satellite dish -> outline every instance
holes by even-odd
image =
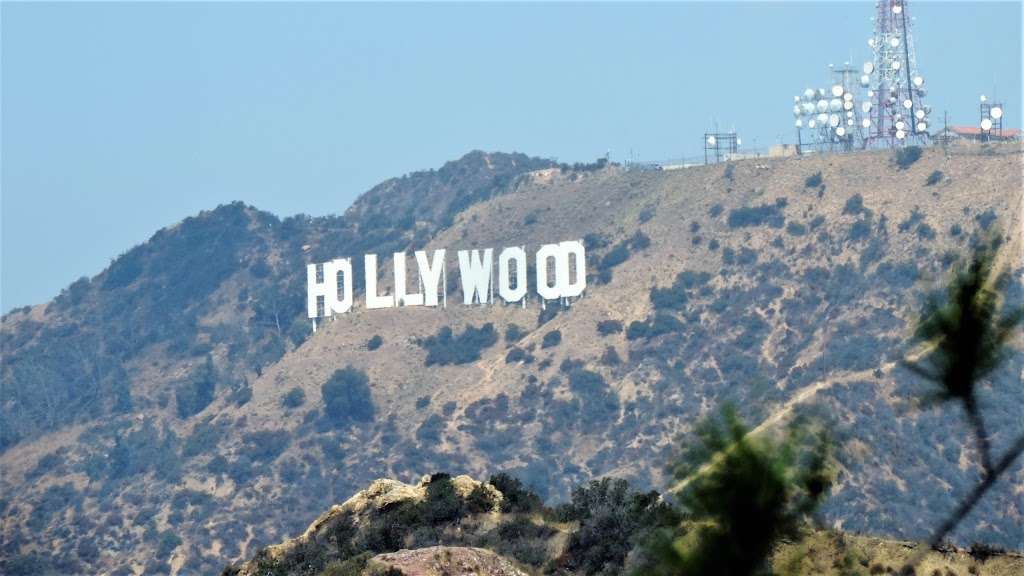
[[[901,62],[898,60],[893,60],[892,64],[892,68],[895,70],[899,70],[901,67]]]
[[[981,129],[984,131],[988,131],[992,129],[993,124],[991,120],[992,119],[986,118],[981,121]]]
[[[919,122],[916,126],[917,131],[920,132],[926,132],[927,128],[927,124],[924,122]]]
[[[798,118],[795,122],[795,126],[800,129],[803,125],[803,120]]]
[[[990,113],[991,117],[997,120],[1003,117],[1003,111],[1001,107],[996,106],[996,107],[991,108]]]
[[[870,112],[871,110],[871,102],[867,101],[863,102],[862,103],[861,108],[862,112],[866,114]]]
[[[823,99],[818,101],[816,107],[817,111],[820,113],[827,111],[829,107],[829,103]]]
[[[817,119],[818,123],[823,124],[827,123],[829,119],[828,115],[824,113],[822,113],[817,115]]]
[[[843,95],[844,90],[842,85],[837,84],[832,86],[831,92],[834,97],[839,97]]]
[[[861,124],[864,129],[869,128],[871,124],[871,121],[866,118],[862,120]]]
[[[905,137],[905,132],[902,130],[897,130],[895,134],[896,138],[900,140],[904,139]]]
[[[841,100],[837,98],[833,98],[829,103],[829,109],[834,112],[842,109],[843,105]]]
[[[794,96],[794,103],[795,103],[799,104],[801,100],[801,97],[799,96]]]
[[[852,113],[853,106],[853,102],[851,101],[847,101],[843,103],[843,109],[847,111],[849,112],[847,113]]]
[[[829,118],[829,125],[833,128],[837,127],[840,123],[840,119],[838,115],[833,114]]]
[[[817,91],[817,95],[819,99],[821,99],[825,98],[826,94],[825,90],[820,88]]]
[[[864,87],[868,86],[870,83],[870,77],[867,75],[862,75],[860,79],[860,84]]]
[[[846,132],[845,128],[842,126],[840,126],[836,128],[835,132],[837,136],[841,137],[845,136]]]
[[[890,39],[889,43],[891,47],[895,48],[899,46],[900,42],[900,38],[893,36],[895,37],[890,38]]]
[[[983,103],[987,101],[987,98],[983,93],[980,97],[980,101]]]
[[[869,90],[868,92],[868,96],[869,98],[873,98],[875,96],[875,92],[873,90]]]
[[[741,139],[737,137],[736,140],[737,147],[742,145],[742,141]]]
[[[815,93],[813,89],[808,88],[804,91],[803,96],[804,100],[809,101],[813,100]]]
[[[707,143],[712,146],[714,146],[716,144],[716,140],[715,136],[709,136],[707,139]]]
[[[848,92],[843,95],[844,102],[845,101],[853,101],[853,94]]]
[[[813,115],[816,111],[816,105],[812,102],[805,102],[803,105],[803,111],[805,115]]]
[[[867,42],[869,46],[870,47],[874,48],[875,44],[875,42],[874,38],[870,38]]]
[[[873,62],[868,61],[863,64],[863,72],[865,75],[869,75],[874,71],[874,67]]]
[[[895,123],[895,127],[898,131],[902,131],[905,127],[905,123],[901,120],[896,122]]]
[[[808,127],[812,129],[816,127],[816,123],[814,119],[810,119],[808,123]]]
[[[846,112],[846,117],[849,118],[853,118],[854,114],[852,110]]]
[[[912,109],[913,105],[913,103],[911,99],[907,99],[903,101],[903,107],[907,109]]]
[[[793,115],[799,117],[802,113],[802,107],[798,105],[794,105],[793,110]]]
[[[847,125],[850,126],[854,126],[855,124],[854,120],[851,118],[847,120]]]
[[[898,15],[902,13],[902,9],[903,10],[901,5],[894,5],[892,9],[893,13]]]
[[[922,120],[925,118],[926,114],[924,110],[919,108],[919,109],[915,111],[915,116],[918,120]]]
[[[913,83],[916,87],[920,87],[924,84],[924,80],[922,76],[915,76],[913,79]]]

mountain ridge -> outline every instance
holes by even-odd
[[[798,405],[837,422],[845,471],[825,511],[828,520],[852,531],[916,538],[976,475],[968,447],[943,432],[956,414],[914,411],[901,399],[920,384],[893,369],[924,279],[939,280],[958,254],[993,226],[1019,230],[1020,150],[1015,147],[928,149],[917,163],[902,170],[887,152],[746,161],[667,172],[638,172],[607,164],[560,166],[550,161],[474,152],[445,169],[392,179],[374,189],[381,200],[358,202],[342,217],[277,217],[235,203],[168,227],[83,285],[73,285],[50,305],[3,316],[2,485],[3,550],[8,559],[40,554],[47,562],[133,572],[207,572],[306,525],[308,518],[376,477],[414,478],[426,471],[514,472],[547,497],[562,497],[587,478],[612,474],[628,477],[642,487],[665,485],[660,466],[694,422],[724,401],[739,404],[749,422],[763,422],[823,376],[848,382]],[[582,237],[588,244],[588,292],[569,307],[530,299],[525,306],[355,311],[322,325],[312,338],[305,316],[304,265],[330,258],[414,248],[506,246],[563,240]],[[323,384],[346,367],[365,375],[374,411],[373,422],[338,421],[323,408]],[[1021,515],[1008,486],[988,500],[964,536],[1019,548],[1014,531]],[[1013,380],[1023,363],[1018,353],[991,385],[985,406],[1002,432],[992,439],[997,450],[1014,430],[1011,408],[1022,400]],[[447,327],[474,361],[425,367],[431,339]],[[1019,239],[1011,235],[1008,264],[1017,276],[1022,264]],[[415,203],[425,216],[409,225],[407,214],[387,202]],[[175,291],[174,276],[187,276],[187,293],[154,297],[154,290]],[[490,323],[493,340],[462,338],[467,328],[484,330]],[[50,534],[55,547],[41,552],[33,534]],[[213,240],[229,232],[236,241],[213,251]],[[111,553],[118,541],[130,543],[131,552]],[[1019,281],[1009,297],[1021,298]]]

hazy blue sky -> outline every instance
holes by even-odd
[[[517,151],[569,161],[590,160],[609,151],[615,161],[631,153],[650,160],[701,153],[701,133],[716,120],[723,129],[735,126],[747,144],[764,147],[781,139],[792,142],[791,97],[807,86],[827,85],[827,64],[868,59],[873,2],[552,5],[462,4],[368,5],[318,4],[2,4],[2,309],[46,301],[79,276],[96,274],[114,257],[180,218],[237,199],[281,215],[339,213],[376,182],[414,170],[435,167],[472,149]],[[1021,125],[1021,3],[913,3],[918,64],[930,87],[929,104],[961,123],[976,123],[978,95],[995,91],[1008,102],[1007,123]]]

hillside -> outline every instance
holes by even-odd
[[[822,415],[832,423],[843,469],[823,516],[842,531],[920,539],[980,477],[972,447],[961,442],[960,415],[952,406],[920,410],[908,400],[923,384],[898,367],[920,297],[944,278],[947,267],[977,238],[999,227],[1009,239],[1003,262],[1014,272],[1010,298],[1024,302],[1020,147],[932,149],[904,169],[886,152],[755,160],[662,172],[629,171],[614,165],[561,166],[520,155],[472,153],[439,169],[389,180],[366,193],[342,217],[277,217],[240,204],[218,207],[158,232],[93,278],[74,282],[54,302],[13,312],[2,319],[3,385],[0,395],[0,511],[3,515],[1,558],[27,573],[208,573],[304,529],[314,516],[378,477],[412,480],[441,469],[480,477],[507,470],[550,500],[564,499],[574,486],[597,476],[623,476],[639,487],[664,488],[663,464],[696,421],[725,402],[734,403],[748,422],[773,422],[799,410]],[[305,262],[423,247],[468,248],[538,244],[582,237],[588,246],[588,289],[583,298],[571,303],[529,301],[526,306],[450,306],[446,309],[356,310],[310,331],[305,312]],[[1020,463],[983,502],[954,539],[1024,549],[1024,467]],[[1024,354],[1016,353],[991,381],[982,402],[996,451],[1022,429]],[[327,411],[322,386],[330,380],[359,383],[364,376],[369,396],[357,398],[358,411]],[[456,347],[463,353],[429,355],[437,347]]]
[[[222,576],[259,576],[267,574],[338,576],[343,574],[429,576],[440,575],[515,576],[544,573],[568,575],[592,573],[613,574],[635,567],[645,552],[642,543],[634,548],[618,548],[617,543],[639,540],[654,526],[664,523],[665,510],[657,498],[624,488],[621,482],[595,482],[574,491],[571,503],[554,508],[541,507],[538,498],[502,477],[492,477],[490,482],[479,482],[467,476],[452,478],[442,474],[424,477],[414,486],[383,478],[321,515],[302,534],[258,551],[253,558],[225,569]],[[784,542],[773,551],[773,569],[789,576],[846,576],[897,572],[917,549],[913,543],[847,535],[837,531],[805,530],[802,543]],[[1011,576],[1024,571],[1024,554],[1002,553],[982,549],[960,550],[955,548],[927,553],[917,568],[919,574],[973,574],[981,576]]]

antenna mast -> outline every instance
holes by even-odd
[[[911,18],[906,7],[910,0],[877,0],[876,5],[876,15],[874,19],[874,36],[867,42],[874,52],[874,61],[864,63],[862,83],[866,80],[869,87],[868,96],[870,107],[864,146],[878,148],[927,143],[930,108],[922,102],[926,93],[923,76],[918,73],[911,26]]]

